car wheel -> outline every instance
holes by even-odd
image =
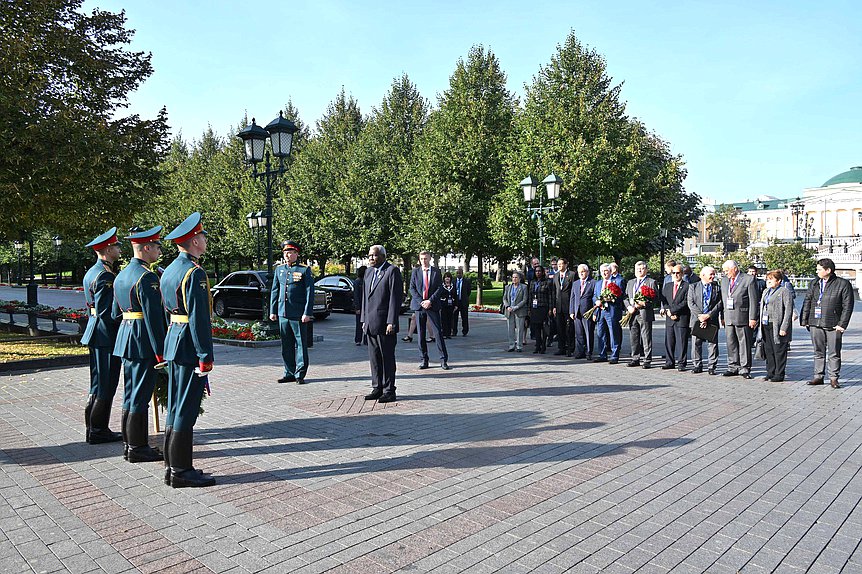
[[[214,311],[217,316],[222,318],[226,318],[230,316],[227,306],[222,298],[218,298],[214,301],[213,308]]]

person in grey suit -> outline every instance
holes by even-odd
[[[720,286],[715,283],[716,272],[712,266],[704,266],[700,272],[700,281],[690,283],[687,296],[688,305],[691,313],[690,320],[690,328],[694,328],[698,323],[703,328],[712,325],[718,328],[722,309],[721,292]],[[692,336],[692,352],[694,368],[691,373],[698,374],[703,372],[703,344],[708,343],[708,375],[715,375],[719,356],[718,342],[706,341],[696,336]]]
[[[628,312],[632,317],[629,323],[632,358],[626,366],[631,367],[636,367],[642,364],[642,368],[649,369],[652,361],[652,342],[653,324],[655,317],[654,301],[646,302],[635,302],[635,295],[641,291],[642,286],[652,288],[656,295],[657,300],[660,294],[656,281],[647,276],[647,264],[643,261],[637,261],[634,266],[635,278],[626,284],[624,303]]]
[[[760,311],[761,333],[766,359],[767,373],[763,380],[777,382],[784,382],[789,344],[792,338],[793,298],[789,290],[783,286],[783,273],[779,270],[773,270],[766,273],[765,288],[761,296]]]
[[[525,318],[529,310],[527,303],[528,297],[527,286],[521,283],[521,276],[519,272],[515,272],[512,276],[512,283],[505,287],[503,299],[504,313],[507,319],[508,325],[508,352],[515,351],[522,352],[522,341],[524,332]]]
[[[853,310],[854,302],[852,287],[849,281],[835,275],[835,263],[830,259],[825,258],[818,260],[816,269],[819,280],[811,283],[805,297],[800,318],[800,324],[809,329],[814,347],[814,378],[806,384],[813,385],[823,385],[828,360],[828,372],[832,388],[840,389],[839,380],[841,364],[841,351],[843,334],[848,327]]]
[[[753,329],[758,325],[759,307],[759,296],[756,283],[751,276],[740,272],[737,262],[733,260],[727,260],[722,267],[724,274],[721,280],[721,291],[723,306],[723,323],[726,328],[726,342],[728,357],[728,369],[722,374],[726,377],[740,375],[745,379],[751,379]]]
[[[392,402],[396,400],[395,374],[396,370],[395,351],[399,321],[399,315],[403,298],[403,278],[399,268],[387,262],[385,248],[381,245],[374,245],[369,250],[369,267],[365,276],[365,286],[360,316],[363,333],[367,336],[373,391],[365,396],[365,400],[377,400],[382,403]]]

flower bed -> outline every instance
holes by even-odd
[[[488,313],[492,313],[499,314],[501,309],[497,306],[479,305],[474,304],[470,305],[469,309],[471,312]]]
[[[250,324],[245,324],[230,322],[218,318],[214,318],[212,324],[212,334],[215,339],[222,339],[244,341],[258,341],[275,340],[279,338],[277,333],[271,336],[267,336],[263,330],[263,322],[257,321]]]

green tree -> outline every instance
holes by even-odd
[[[587,260],[599,254],[611,253],[618,262],[622,256],[656,252],[659,248],[658,231],[659,224],[670,231],[665,247],[672,248],[691,231],[700,213],[698,196],[685,192],[683,182],[686,174],[681,157],[671,154],[667,143],[648,131],[642,123],[627,117],[620,87],[608,74],[604,57],[581,44],[572,31],[547,66],[542,66],[527,89],[524,109],[518,114],[512,150],[507,163],[507,186],[494,203],[492,222],[495,239],[512,249],[533,251],[538,241],[537,228],[526,212],[518,182],[529,174],[542,178],[553,172],[563,179],[563,190],[556,204],[557,210],[545,217],[546,233],[557,238],[559,247],[550,251],[574,256],[575,260]]]
[[[707,215],[705,222],[707,230],[707,234],[711,241],[727,243],[735,243],[737,246],[744,247],[749,243],[748,230],[739,215],[739,210],[731,204],[723,204],[716,207],[715,211]]]
[[[316,259],[321,270],[325,269],[326,261],[333,256],[342,259],[354,253],[354,230],[350,225],[353,201],[347,190],[346,182],[347,164],[354,144],[362,131],[364,123],[358,104],[352,96],[348,96],[343,88],[335,100],[330,103],[325,114],[317,123],[317,134],[307,144],[293,163],[285,183],[290,191],[281,197],[276,211],[279,233],[301,242],[311,258]]]
[[[80,12],[82,0],[9,0],[0,4],[0,207],[6,215],[0,222],[0,233],[9,237],[43,228],[71,236],[92,236],[113,224],[124,225],[132,220],[128,206],[160,186],[158,164],[167,146],[167,115],[164,108],[154,120],[145,120],[136,115],[122,116],[129,95],[152,73],[151,55],[127,50],[134,31],[125,28],[125,15],[95,9],[87,15]]]
[[[411,204],[410,185],[410,174],[414,161],[416,145],[427,123],[429,104],[405,74],[393,81],[389,92],[384,98],[379,108],[374,108],[353,149],[348,167],[346,186],[352,199],[348,216],[355,231],[351,236],[354,240],[355,253],[363,253],[371,244],[383,243],[391,255],[405,255],[417,246],[410,244],[407,218]]]
[[[498,256],[500,249],[490,234],[489,215],[494,198],[499,195],[505,186],[504,161],[513,127],[515,98],[506,88],[506,77],[495,55],[481,46],[473,46],[465,60],[459,60],[451,77],[449,87],[439,99],[439,109],[433,112],[417,147],[416,176],[413,182],[413,204],[410,210],[409,239],[415,247],[427,247],[439,253],[450,252],[464,253],[469,261],[471,254],[479,257],[478,271],[481,277],[483,257],[490,255]],[[481,303],[481,280],[477,289],[477,303]]]
[[[768,270],[787,270],[790,274],[799,276],[814,275],[816,271],[815,250],[804,246],[800,243],[793,243],[791,244],[773,244],[763,249],[763,262]]]

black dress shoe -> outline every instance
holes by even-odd
[[[508,348],[507,351],[508,352],[514,352],[515,350],[515,349],[513,346],[512,348]]]
[[[626,365],[628,367],[636,367],[640,365],[640,361],[636,360],[631,360],[633,361],[629,361]]]
[[[88,442],[90,444],[101,444],[105,443],[118,442],[122,440],[122,433],[114,432],[109,429],[95,429],[91,428],[89,435]]]
[[[702,367],[696,367],[690,372],[693,374],[699,374],[703,372],[703,371]]]
[[[444,361],[441,361],[441,369],[444,370],[451,370],[451,368],[448,364],[446,360],[442,360]]]
[[[761,378],[763,379],[762,380],[766,382],[770,382],[772,379],[770,377],[766,376]]]
[[[687,371],[687,369],[686,367],[680,367],[677,369],[679,372],[683,372]]]
[[[431,337],[426,340],[428,343],[435,342],[436,342],[436,338],[432,337]]]
[[[784,382],[784,378],[773,378],[772,377],[771,382]]]
[[[533,354],[537,354],[541,351],[540,350],[539,348],[535,348],[533,352]]]
[[[296,381],[295,377],[291,375],[292,376],[287,376],[280,378],[277,382],[281,384]]]
[[[722,376],[726,377],[737,376],[739,375],[739,373],[734,371],[729,371],[729,370],[722,373]]]
[[[422,362],[424,363],[420,363],[418,366],[419,369],[428,369],[429,367],[429,363],[427,362]]]
[[[559,356],[561,356],[565,354],[565,352],[563,351],[556,351],[554,354],[554,355]]]
[[[599,357],[591,360],[593,361],[591,362],[596,363],[606,362],[608,361],[607,358],[603,358]]]
[[[743,379],[750,380],[752,379],[752,376],[748,373],[741,375]]]
[[[300,379],[296,379],[296,384],[301,385],[306,384],[306,382],[304,378],[298,378]]]
[[[587,358],[585,355],[581,354],[582,355],[578,355],[574,356],[575,361],[576,360],[580,360],[587,359]]]
[[[573,353],[572,352],[568,352],[567,351],[566,356],[570,358],[573,357]]]
[[[650,369],[651,367],[652,366],[648,363],[644,363],[642,366],[643,369]]]
[[[385,403],[396,402],[396,395],[394,394],[385,394],[378,399],[378,403]]]
[[[713,376],[717,374],[716,371],[717,370],[713,368],[709,368],[711,369],[708,369],[708,374]]]
[[[611,365],[615,365],[619,363],[618,359],[611,359],[607,362]]]
[[[196,469],[189,469],[178,473],[171,473],[171,485],[173,488],[202,487],[214,486],[216,483],[215,479],[211,476],[207,475]]]
[[[838,381],[838,379],[831,379],[830,384],[830,386],[834,389],[840,389],[841,387]]]
[[[402,341],[408,342],[412,342],[413,340],[414,339],[410,336],[404,336],[406,337],[402,337]]]
[[[805,384],[810,385],[823,385],[824,383],[824,379],[822,378],[815,378]]]
[[[674,365],[672,364],[664,364],[666,365],[662,365],[661,369],[664,370],[669,370],[674,368]]]
[[[142,447],[131,447],[129,450],[127,459],[130,463],[149,462],[163,461],[164,457],[162,453],[159,449],[148,446]]]
[[[365,395],[364,400],[376,400],[380,399],[382,395],[382,391],[378,389],[372,392],[372,393]]]

